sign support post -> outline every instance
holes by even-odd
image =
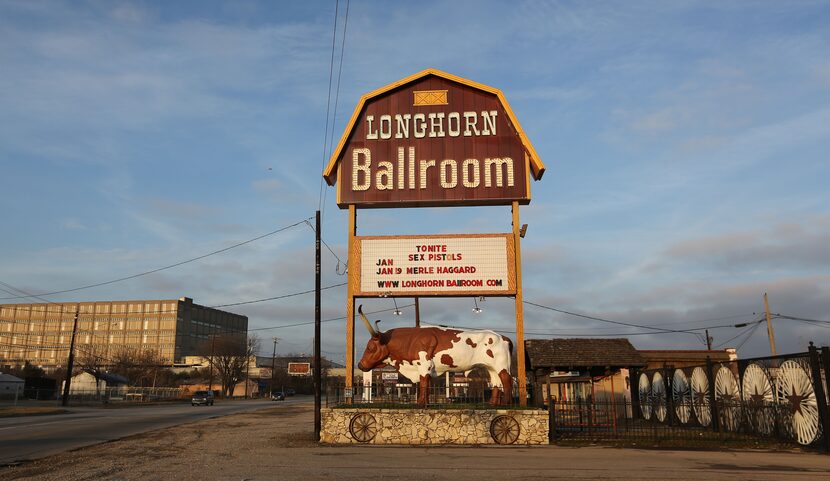
[[[517,366],[517,375],[519,387],[519,404],[524,408],[527,404],[527,391],[525,357],[523,315],[523,294],[522,289],[521,260],[519,210],[519,203],[516,201],[512,201],[512,223],[514,240],[516,277],[516,293],[515,300],[516,322],[516,344]]]
[[[347,404],[351,404],[353,397],[354,363],[354,298],[353,293],[355,272],[359,272],[359,266],[355,266],[353,249],[355,245],[354,240],[356,232],[356,210],[355,205],[351,204],[348,208],[349,216],[348,245],[348,256],[347,263],[348,274],[347,285],[346,328],[346,357],[345,361],[346,367],[345,393],[344,397]]]

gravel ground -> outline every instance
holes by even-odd
[[[0,468],[0,480],[324,480],[477,480],[605,479],[692,480],[830,480],[830,456],[816,453],[753,451],[689,451],[547,446],[531,447],[486,446],[480,447],[320,446],[312,439],[313,414],[310,402],[296,405],[283,405],[259,411],[209,419],[130,437],[45,458],[15,467]]]
[[[310,409],[306,406],[283,406],[260,411],[211,419],[150,432],[45,458],[19,466],[0,469],[0,480],[137,480],[170,479],[193,480],[218,479],[242,479],[238,474],[240,465],[248,464],[250,456],[260,457],[264,453],[280,452],[282,448],[303,447],[314,447],[312,425],[309,421]]]

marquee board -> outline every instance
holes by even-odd
[[[361,268],[355,270],[354,295],[360,297],[390,296],[394,297],[461,296],[515,296],[516,290],[513,234],[454,234],[449,235],[401,236],[356,236],[352,253],[354,261]]]
[[[287,371],[289,375],[296,376],[307,376],[311,374],[311,370],[310,363],[294,362],[289,362],[287,367]]]

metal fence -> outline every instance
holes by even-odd
[[[326,394],[326,407],[365,405],[373,407],[390,407],[415,408],[420,407],[417,402],[420,389],[418,385],[394,385],[374,384],[370,386],[356,385],[349,389],[341,385],[337,386],[328,386]],[[479,408],[484,409],[491,408],[492,389],[488,388],[478,389],[470,389],[457,386],[432,386],[428,387],[426,408]],[[513,407],[518,406],[518,392],[514,384],[513,394],[505,401],[503,397],[499,407]]]
[[[667,366],[661,369],[641,371],[632,377],[632,420],[624,426],[636,432],[644,425],[652,426],[653,432],[713,432],[722,435],[744,435],[798,443],[802,445],[830,449],[826,434],[830,426],[827,395],[830,382],[830,350],[825,347],[820,351],[811,345],[807,352],[780,356],[750,359],[677,368]]]
[[[93,402],[111,403],[116,402],[126,402],[136,403],[145,402],[166,401],[182,399],[185,395],[185,391],[180,388],[173,388],[131,387],[120,387],[116,388],[107,388],[95,390],[72,390],[70,394],[70,403]]]

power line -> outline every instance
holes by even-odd
[[[38,294],[38,296],[47,296],[77,291],[111,284],[128,280],[158,272],[176,267],[227,251],[284,231],[297,226],[305,222],[310,218],[279,228],[275,230],[248,240],[217,250],[179,262],[158,268],[146,271],[136,274],[106,281],[74,288],[61,290]],[[38,297],[34,295],[27,295],[25,296],[5,297],[0,300],[16,299],[30,297]]]
[[[830,321],[819,320],[813,319],[790,316],[779,314],[772,315],[777,318],[787,319],[792,320],[810,322],[824,324],[830,324]]]
[[[342,261],[339,257],[325,241],[321,237],[320,241],[327,249],[338,262],[335,270],[338,275],[344,275],[347,273],[348,263]],[[316,234],[316,230],[314,226],[308,220],[306,223],[312,231]],[[341,273],[339,268],[341,264],[347,267]]]
[[[749,333],[744,340],[739,343],[736,347],[736,351],[741,349],[744,344],[751,338],[761,325],[760,321],[759,323],[758,321],[752,328]]]
[[[524,299],[523,303],[537,307],[557,312],[564,314],[596,321],[612,324],[651,330],[658,332],[675,333],[688,333],[696,335],[696,331],[700,331],[706,328],[700,328],[683,330],[660,328],[656,327],[606,319],[556,308],[539,304],[525,300]]]
[[[333,73],[333,68],[335,51],[339,4],[339,0],[336,0],[332,39],[332,43],[330,65],[327,102],[326,119],[323,147],[323,154],[321,162],[321,171],[325,169],[327,157],[326,157],[329,133],[329,125],[331,102],[331,96]],[[324,181],[321,175],[318,199],[318,210],[321,210],[323,204],[324,188]]]
[[[332,134],[329,138],[329,157],[331,157],[333,150],[334,130],[336,122],[339,99],[340,85],[345,48],[345,42],[348,23],[350,0],[347,0],[346,12],[345,13],[341,44],[341,50],[339,62],[339,68],[335,93],[334,112],[332,118]],[[321,214],[323,216],[325,209],[325,202],[328,190],[326,190],[323,195],[323,204]]]
[[[764,321],[763,319],[759,320],[753,321],[752,325],[747,324],[747,327],[741,331],[736,335],[717,345],[716,347],[721,347],[740,337],[744,335],[751,330],[757,327],[760,323]]]
[[[242,301],[233,303],[210,306],[208,307],[215,308],[226,307],[250,304],[269,301],[287,298],[312,293],[316,291],[312,289],[304,291],[267,298],[246,301]],[[322,287],[321,290],[326,290],[347,285],[347,282],[331,285],[326,287]]]

